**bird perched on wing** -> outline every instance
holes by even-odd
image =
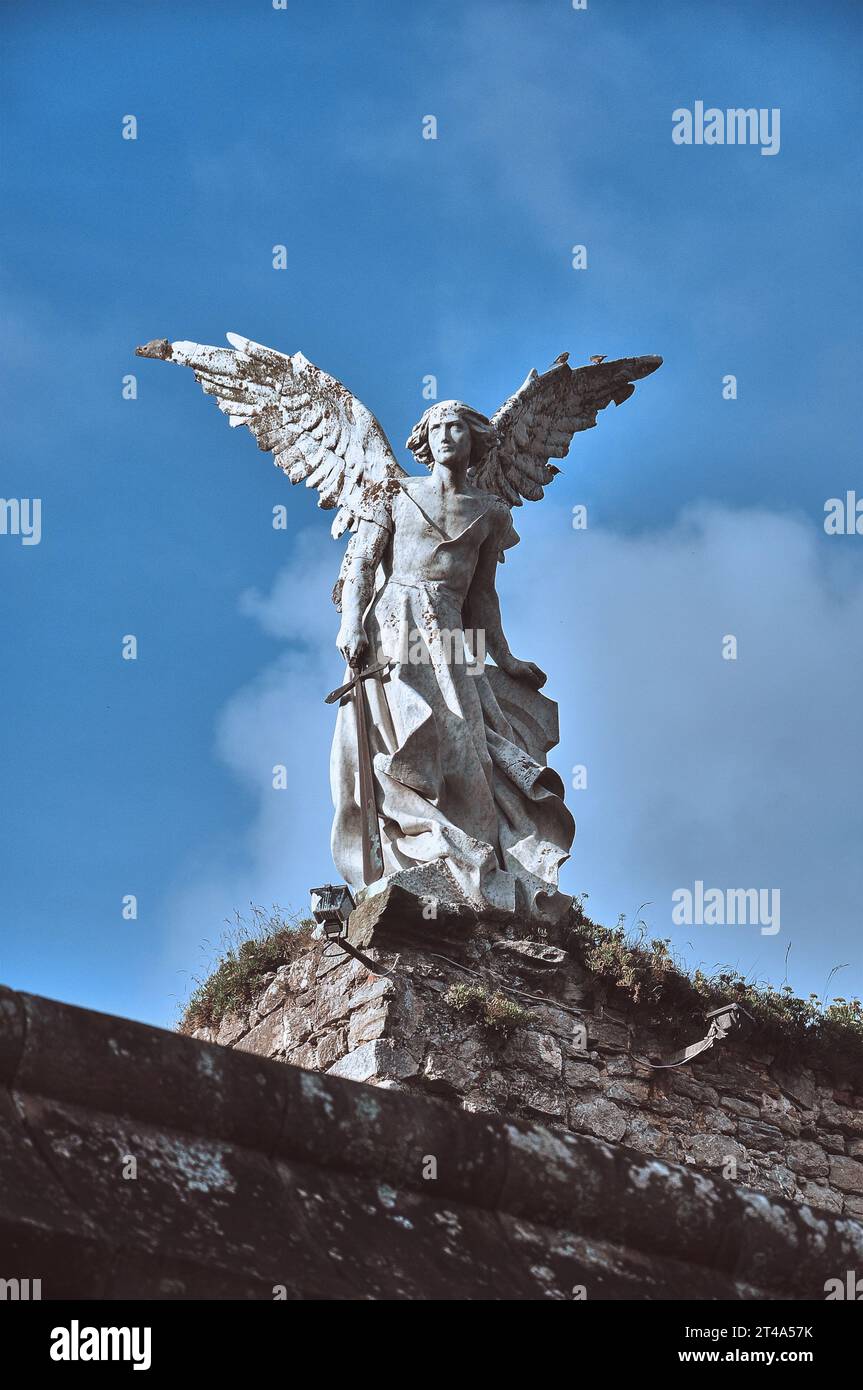
[[[607,355],[603,354],[604,355],[592,355],[589,360],[591,365],[599,365],[605,360]]]

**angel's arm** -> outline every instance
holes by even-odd
[[[351,542],[350,554],[341,579],[341,604],[342,620],[336,643],[339,650],[350,666],[357,668],[364,666],[368,653],[368,641],[364,626],[364,617],[374,593],[376,572],[391,536],[388,530],[372,521],[362,519]]]
[[[496,574],[500,551],[500,539],[493,534],[482,546],[465,605],[464,625],[473,632],[472,644],[476,652],[479,642],[476,634],[481,632],[486,652],[492,657],[498,667],[516,679],[524,679],[537,688],[545,684],[546,676],[534,663],[520,660],[513,656],[503,630],[498,596],[496,590]]]

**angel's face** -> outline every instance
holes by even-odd
[[[428,422],[428,441],[434,462],[448,468],[466,466],[470,458],[472,446],[472,438],[469,424],[457,410],[443,408],[434,412]]]

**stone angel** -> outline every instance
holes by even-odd
[[[137,349],[139,355],[187,364],[233,426],[246,425],[292,481],[318,490],[320,507],[336,510],[332,535],[351,533],[332,598],[342,617],[336,644],[348,667],[338,709],[330,765],[334,807],[332,854],[341,876],[355,890],[370,894],[395,881],[422,899],[501,917],[516,913],[538,921],[555,921],[570,905],[557,880],[576,834],[561,778],[545,762],[558,740],[557,706],[539,691],[547,678],[537,664],[514,656],[504,633],[495,582],[497,565],[518,541],[510,509],[541,498],[559,469],[549,460],[566,457],[574,434],[595,426],[598,412],[631,396],[635,382],[656,370],[663,359],[649,355],[571,368],[564,353],[542,375],[534,371],[491,418],[457,400],[433,403],[414,428],[406,445],[428,474],[410,475],[400,466],[378,421],[347,388],[297,353],[290,356],[229,333],[230,348],[157,340]]]

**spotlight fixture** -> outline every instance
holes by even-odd
[[[312,914],[315,920],[323,929],[323,935],[326,940],[337,940],[345,934],[350,915],[355,907],[355,903],[347,886],[343,884],[328,884],[310,890],[310,901]]]

